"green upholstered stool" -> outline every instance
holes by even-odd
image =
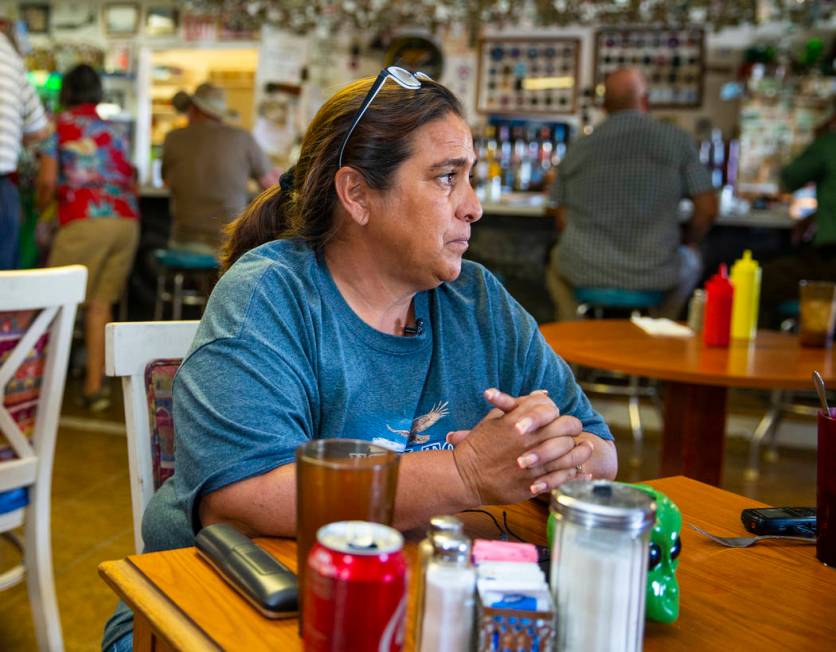
[[[600,318],[602,311],[608,308],[612,309],[633,310],[645,311],[659,306],[664,298],[664,292],[653,290],[629,290],[614,288],[577,288],[574,293],[579,305],[579,314],[585,314],[591,309],[599,313],[595,316]]]
[[[155,307],[155,320],[159,321],[163,319],[164,307],[168,303],[171,307],[171,319],[181,320],[183,305],[204,307],[218,274],[219,264],[217,258],[211,255],[172,249],[161,249],[154,252],[155,259],[159,267]],[[188,279],[191,287],[185,286]]]

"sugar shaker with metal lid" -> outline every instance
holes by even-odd
[[[551,508],[557,522],[552,551],[551,586],[558,612],[558,650],[583,650],[587,652],[632,652],[642,649],[649,537],[655,518],[655,503],[649,495],[625,484],[603,480],[587,481],[577,480],[564,484],[552,493]]]
[[[418,567],[416,575],[415,603],[416,607],[415,614],[415,620],[416,650],[420,650],[422,622],[424,610],[424,584],[427,564],[433,556],[433,538],[436,534],[443,533],[461,534],[463,530],[463,523],[458,517],[447,515],[439,515],[431,518],[427,529],[427,537],[418,544]]]

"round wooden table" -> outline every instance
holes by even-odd
[[[593,320],[543,324],[540,330],[555,352],[569,362],[591,367],[669,381],[665,394],[661,475],[681,474],[718,486],[721,478],[728,387],[776,389],[812,389],[811,372],[818,369],[828,386],[836,386],[836,365],[832,349],[800,347],[797,336],[770,331],[759,331],[756,340],[749,342],[733,342],[729,348],[705,347],[699,337],[673,337],[651,336],[627,320]]]

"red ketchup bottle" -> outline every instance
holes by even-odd
[[[706,300],[703,333],[703,341],[706,346],[728,347],[730,339],[731,318],[734,289],[729,279],[726,264],[721,264],[717,273],[708,280],[705,285],[706,293]]]

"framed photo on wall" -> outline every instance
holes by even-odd
[[[47,4],[21,4],[19,7],[19,15],[26,27],[29,34],[48,34],[50,25],[50,6]]]
[[[702,105],[705,68],[704,51],[704,31],[698,27],[664,28],[637,27],[633,28],[608,28],[597,31],[595,36],[594,81],[597,97],[602,98],[602,85],[607,75],[618,68],[633,67],[642,70],[648,82],[650,108],[696,108]]]
[[[123,36],[136,34],[138,30],[140,17],[140,7],[138,3],[130,2],[120,2],[105,4],[102,11],[104,30],[107,35],[112,36]]]
[[[578,86],[578,73],[581,45],[578,38],[508,38],[482,39],[479,45],[479,70],[477,76],[477,110],[482,113],[495,114],[569,114],[575,112]]]
[[[144,33],[149,36],[171,36],[176,34],[179,23],[179,9],[169,6],[150,6],[146,7],[145,18]]]

